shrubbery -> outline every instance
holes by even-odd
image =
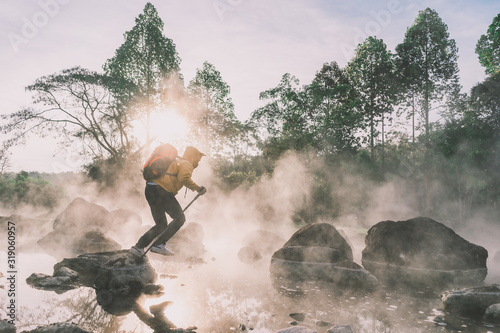
[[[62,189],[42,177],[40,173],[35,172],[29,173],[25,171],[22,171],[16,174],[4,174],[0,176],[0,203],[6,208],[17,208],[23,205],[29,205],[38,208],[54,209],[63,195]]]

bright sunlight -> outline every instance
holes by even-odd
[[[151,142],[153,146],[160,143],[166,143],[168,142],[174,144],[183,140],[188,130],[188,121],[183,117],[173,108],[169,108],[159,111],[154,111],[151,113],[150,132],[150,137],[155,140]],[[138,138],[140,142],[145,142],[146,138],[146,122],[145,121],[136,121],[134,124],[134,136]]]

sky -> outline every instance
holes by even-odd
[[[342,67],[353,57],[355,47],[369,36],[381,38],[392,52],[403,40],[406,29],[412,25],[419,11],[429,7],[437,11],[458,47],[460,76],[464,91],[468,92],[471,87],[485,78],[484,70],[479,63],[474,49],[477,41],[500,11],[500,0],[364,0],[339,1],[335,0],[197,0],[189,1],[151,0],[165,25],[164,35],[173,40],[181,61],[181,70],[186,86],[205,61],[212,63],[230,87],[237,117],[244,122],[255,109],[264,104],[259,99],[260,92],[276,86],[285,73],[291,73],[299,79],[301,84],[308,84],[324,63],[335,61]],[[123,34],[135,25],[135,18],[142,12],[147,1],[139,0],[111,0],[107,1],[87,0],[0,0],[0,60],[2,67],[0,82],[0,114],[8,114],[31,105],[31,97],[24,89],[38,78],[77,66],[101,72],[104,63],[124,41]],[[82,159],[73,151],[60,152],[55,139],[32,136],[26,144],[12,149],[10,172],[23,170],[45,172],[76,171],[81,167]]]

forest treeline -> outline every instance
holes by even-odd
[[[0,152],[2,203],[8,191],[22,193],[24,183],[33,188],[50,186],[38,175],[6,173],[9,147],[24,141],[28,133],[54,134],[68,142],[79,142],[82,155],[93,157],[84,170],[90,179],[111,186],[122,175],[139,168],[151,148],[149,144],[155,139],[150,129],[151,113],[173,107],[184,116],[189,125],[184,143],[198,146],[213,158],[219,186],[227,191],[249,186],[272,173],[277,161],[290,152],[299,153],[313,180],[312,194],[296,212],[297,221],[308,223],[324,217],[332,218],[350,212],[363,212],[371,195],[366,183],[377,185],[394,182],[413,210],[423,215],[445,216],[462,222],[484,208],[498,213],[500,192],[500,13],[494,18],[488,29],[478,40],[475,52],[488,77],[465,94],[459,82],[458,49],[445,24],[435,10],[428,8],[421,10],[394,51],[388,50],[383,40],[372,36],[357,46],[353,57],[344,68],[334,61],[328,62],[318,69],[311,83],[302,84],[292,73],[285,73],[278,84],[259,94],[264,105],[252,113],[250,119],[242,121],[236,117],[229,87],[213,64],[204,62],[187,85],[181,73],[181,59],[172,40],[164,35],[162,22],[154,6],[148,2],[130,31],[124,33],[124,41],[113,57],[104,61],[102,73],[76,67],[41,77],[25,89],[34,95],[33,106],[4,116],[1,131],[10,135]],[[146,125],[146,139],[132,136],[132,124],[138,119]],[[39,204],[49,206],[55,203],[49,200]],[[26,194],[16,196],[21,200]]]

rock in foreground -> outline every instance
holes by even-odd
[[[346,241],[332,225],[325,223],[318,223],[305,226],[297,231],[283,247],[274,253],[271,260],[270,271],[275,284],[281,281],[306,281],[310,280],[331,283],[340,291],[346,289],[373,290],[377,285],[377,279],[362,267],[353,262],[352,250]]]
[[[420,217],[404,221],[385,221],[377,223],[369,229],[365,241],[365,248],[362,252],[362,265],[380,280],[384,281],[388,284],[400,284],[438,288],[446,288],[458,286],[471,286],[481,284],[487,275],[486,261],[489,254],[485,248],[471,243],[459,236],[451,229],[440,223],[426,217]]]
[[[475,287],[458,290],[448,291],[443,294],[441,299],[443,304],[444,310],[449,314],[456,316],[462,316],[470,318],[481,318],[485,314],[487,309],[492,305],[500,303],[500,285],[490,285],[488,286]]]

